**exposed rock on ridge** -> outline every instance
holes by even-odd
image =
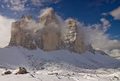
[[[37,22],[34,22],[33,18],[30,14],[26,19],[24,15],[23,14],[20,21],[13,22],[12,24],[11,39],[9,45],[12,46],[21,46],[31,50],[37,49],[37,47],[45,51],[51,51],[61,49],[66,49],[70,51],[78,53],[82,53],[86,51],[85,42],[84,43],[85,39],[84,38],[81,34],[77,26],[76,22],[72,19],[68,19],[67,22],[64,23],[67,25],[63,25],[66,27],[61,27],[64,26],[59,23],[61,22],[56,14],[55,14],[53,9],[52,8],[48,8],[44,13],[43,12]],[[62,32],[62,28],[64,28],[64,32]],[[34,23],[34,25],[32,24],[30,23]]]
[[[79,53],[85,52],[85,45],[83,36],[81,36],[80,32],[77,26],[75,21],[72,19],[68,19],[67,22],[66,32],[64,33],[62,38],[64,39],[62,40],[65,48],[70,49],[68,50],[73,51]]]

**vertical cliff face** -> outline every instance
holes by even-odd
[[[22,46],[28,49],[33,50],[31,49],[36,49],[36,44],[35,46],[34,41],[31,35],[29,30],[25,30],[24,28],[26,25],[25,18],[26,17],[22,16],[20,21],[13,22],[12,25],[11,35],[11,39],[9,45],[10,46]]]
[[[66,30],[62,37],[63,46],[68,49],[68,50],[73,51],[77,53],[81,53],[85,52],[85,45],[84,40],[85,40],[82,35],[81,33],[80,35],[80,32],[75,21],[73,19],[69,19],[68,21],[67,19],[67,25]]]
[[[55,31],[58,29],[54,28],[43,28],[44,32],[43,30],[41,36],[43,46],[42,49],[46,51],[49,51],[58,50],[60,46],[60,35],[58,31]]]
[[[24,15],[22,16],[20,21],[17,21],[12,23],[11,40],[9,44],[11,46],[22,46],[28,49],[33,50],[37,48],[37,47],[45,51],[51,51],[61,49],[66,49],[70,51],[78,53],[82,53],[86,51],[86,49],[84,41],[85,40],[78,28],[76,23],[73,19],[69,19],[65,22],[65,25],[61,25],[61,22],[58,17],[54,12],[52,8],[45,9],[47,10],[43,12],[37,22],[36,21],[35,23],[33,19],[33,18],[30,14],[26,19]],[[30,24],[34,22],[33,26],[33,24]],[[63,31],[64,29],[64,33]]]
[[[42,30],[41,28],[42,31],[39,30],[39,32],[37,34],[38,37],[36,38],[40,37],[42,38],[36,39],[37,44],[39,48],[45,51],[49,51],[58,50],[60,46],[60,25],[55,13],[54,12],[52,8],[50,8],[46,10],[40,17],[37,23],[43,26]],[[41,34],[41,35],[38,34],[42,33]]]

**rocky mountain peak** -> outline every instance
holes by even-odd
[[[15,31],[11,31],[11,39],[9,45],[12,46],[21,46],[30,50],[34,50],[38,48],[45,51],[50,51],[64,49],[74,52],[78,53],[82,53],[86,51],[85,39],[84,38],[80,32],[74,19],[68,19],[67,22],[63,22],[65,23],[61,25],[61,21],[56,14],[55,14],[53,9],[51,8],[49,8],[44,11],[43,12],[38,20],[37,24],[33,19],[32,15],[28,15],[26,19],[24,15],[22,15],[21,20],[17,21],[12,23],[12,29]],[[32,20],[33,21],[28,21],[28,20]],[[64,29],[64,34],[63,32]]]
[[[68,19],[67,22],[67,26],[65,30],[66,30],[62,36],[62,40],[64,48],[69,50],[72,51],[77,52],[75,53],[80,53],[85,52],[85,47],[86,49],[85,45],[84,38],[80,32],[74,19]]]
[[[21,20],[17,21],[12,23],[11,39],[10,40],[9,46],[21,46],[31,50],[36,49],[36,46],[32,37],[32,36],[28,30],[24,29],[26,27],[26,23],[27,25],[28,23],[27,24],[24,18],[26,17],[23,15],[22,14]],[[32,18],[32,16],[29,16],[29,18]]]
[[[29,20],[33,20],[33,16],[32,15],[28,15],[27,18]]]
[[[55,14],[53,8],[48,8],[44,10],[43,11],[43,12],[40,17],[44,17],[49,18],[47,17],[53,18],[51,17],[55,16]]]
[[[70,19],[66,21],[68,22],[67,23],[72,27],[76,27],[76,21],[75,23],[74,19]]]
[[[41,14],[39,20],[38,18],[38,23],[40,23],[46,26],[52,22],[54,23],[58,23],[59,22],[55,13],[54,12],[53,8],[49,8],[42,11],[44,12]]]
[[[22,14],[21,19],[25,19],[25,16],[23,15]]]

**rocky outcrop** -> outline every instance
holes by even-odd
[[[52,24],[59,24],[59,22],[55,13],[54,14],[54,10],[51,8],[47,8],[49,9],[45,9],[47,10],[42,14],[41,15],[37,22],[37,23],[41,23],[44,27],[45,26]]]
[[[102,55],[108,55],[108,54],[101,50],[94,50],[97,52],[101,54]]]
[[[24,15],[23,14],[20,21],[13,22],[12,24],[11,39],[9,45],[12,46],[21,46],[26,48],[30,50],[34,50],[38,48],[37,47],[45,51],[51,51],[61,49],[66,49],[72,52],[81,53],[85,52],[86,50],[86,46],[84,41],[85,41],[84,37],[79,30],[76,23],[73,19],[68,19],[67,22],[63,22],[65,23],[65,25],[61,25],[61,22],[58,17],[54,12],[52,8],[48,8],[40,17],[37,22],[34,21],[32,16],[30,14],[26,19]],[[64,29],[64,33],[63,31]]]
[[[22,46],[28,49],[32,50],[37,48],[34,42],[34,40],[31,35],[29,30],[25,30],[24,28],[26,23],[25,22],[25,18],[26,17],[22,16],[20,21],[13,22],[12,25],[11,38],[9,45],[10,46]]]
[[[16,75],[19,74],[26,74],[27,72],[27,70],[23,67],[19,67],[19,69],[17,73],[15,73]]]
[[[33,20],[33,19],[32,15],[28,15],[27,18],[29,20]]]
[[[89,44],[86,46],[86,50],[94,54],[95,54],[95,50],[96,51],[92,46],[93,45]]]
[[[70,50],[77,53],[81,53],[85,52],[85,45],[84,40],[85,40],[81,34],[80,33],[78,27],[77,29],[77,24],[76,23],[73,19],[69,19],[68,21],[67,19],[67,25],[65,33],[64,33],[62,38],[63,46],[69,50]]]
[[[13,73],[10,71],[6,71],[1,75],[7,75]]]

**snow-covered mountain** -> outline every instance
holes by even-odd
[[[13,74],[2,76],[4,75],[0,75],[0,81],[13,81],[11,80],[18,81],[24,80],[27,81],[78,81],[119,81],[120,79],[120,60],[112,57],[108,55],[104,52],[100,50],[95,50],[92,46],[91,44],[86,44],[84,34],[81,29],[77,24],[75,20],[71,19],[64,21],[56,14],[55,14],[53,9],[51,8],[47,8],[40,16],[40,17],[37,22],[34,21],[32,15],[30,15],[26,18],[23,14],[20,20],[12,23],[11,37],[10,41],[9,46],[8,46],[4,48],[0,48],[0,74],[2,74],[2,72],[6,71],[6,69],[11,71],[12,73]],[[28,74],[14,75],[17,67],[24,67],[28,70]]]
[[[38,48],[37,47],[45,51],[50,51],[62,49],[66,49],[70,51],[76,52],[77,53],[81,53],[85,52],[86,49],[84,36],[83,36],[82,32],[79,31],[79,28],[76,23],[75,20],[71,19],[69,19],[66,21],[62,21],[59,16],[55,14],[53,9],[52,8],[48,8],[42,13],[38,21],[36,22],[34,21],[32,16],[30,14],[26,19],[24,15],[20,18],[22,19],[18,21],[12,23],[11,39],[9,45],[10,46],[21,46],[30,50],[34,50]]]

